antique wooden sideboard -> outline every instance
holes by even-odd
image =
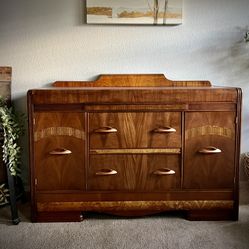
[[[240,142],[241,103],[242,94],[240,88],[214,87],[207,81],[170,81],[162,75],[140,75],[103,75],[94,81],[74,81],[56,82],[49,88],[28,90],[31,188],[32,221],[81,221],[85,211],[103,212],[116,215],[136,216],[175,210],[183,211],[187,218],[193,220],[203,220],[238,219],[238,189]]]

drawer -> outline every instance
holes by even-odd
[[[90,148],[145,148],[168,147],[181,147],[181,112],[127,112],[123,113],[119,113],[89,113],[89,126]]]
[[[163,191],[180,188],[180,155],[141,155],[136,154],[132,155],[90,155],[90,163],[88,171],[87,184],[88,190],[117,191],[120,190],[143,191]]]

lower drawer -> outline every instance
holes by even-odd
[[[162,191],[180,188],[180,155],[151,155],[132,154],[128,155],[91,155],[90,158],[87,181],[87,190],[98,190],[113,191],[117,190],[158,191]]]

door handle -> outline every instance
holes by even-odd
[[[116,175],[117,173],[117,171],[112,169],[102,169],[94,174],[101,176]]]
[[[49,152],[50,155],[65,155],[72,154],[72,151],[64,148],[58,148],[54,150]]]
[[[207,147],[201,149],[197,152],[204,154],[215,154],[223,152],[221,150],[221,149],[211,146],[207,146]]]
[[[175,171],[168,168],[161,168],[163,169],[158,169],[153,172],[154,175],[171,175],[175,174]]]
[[[116,133],[117,131],[117,129],[113,127],[109,126],[106,126],[104,127],[99,128],[93,131],[96,133]]]
[[[171,127],[167,127],[169,126],[165,127],[159,127],[154,129],[153,132],[156,133],[172,133],[176,132],[176,129]]]

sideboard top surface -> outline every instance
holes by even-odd
[[[100,75],[95,81],[56,81],[48,88],[35,89],[29,90],[28,94],[32,99],[32,103],[37,104],[53,104],[88,103],[104,103],[108,104],[113,103],[164,103],[207,102],[231,102],[236,103],[240,94],[240,89],[233,87],[213,87],[209,81],[173,81],[169,80],[162,74],[120,74],[116,75]]]

